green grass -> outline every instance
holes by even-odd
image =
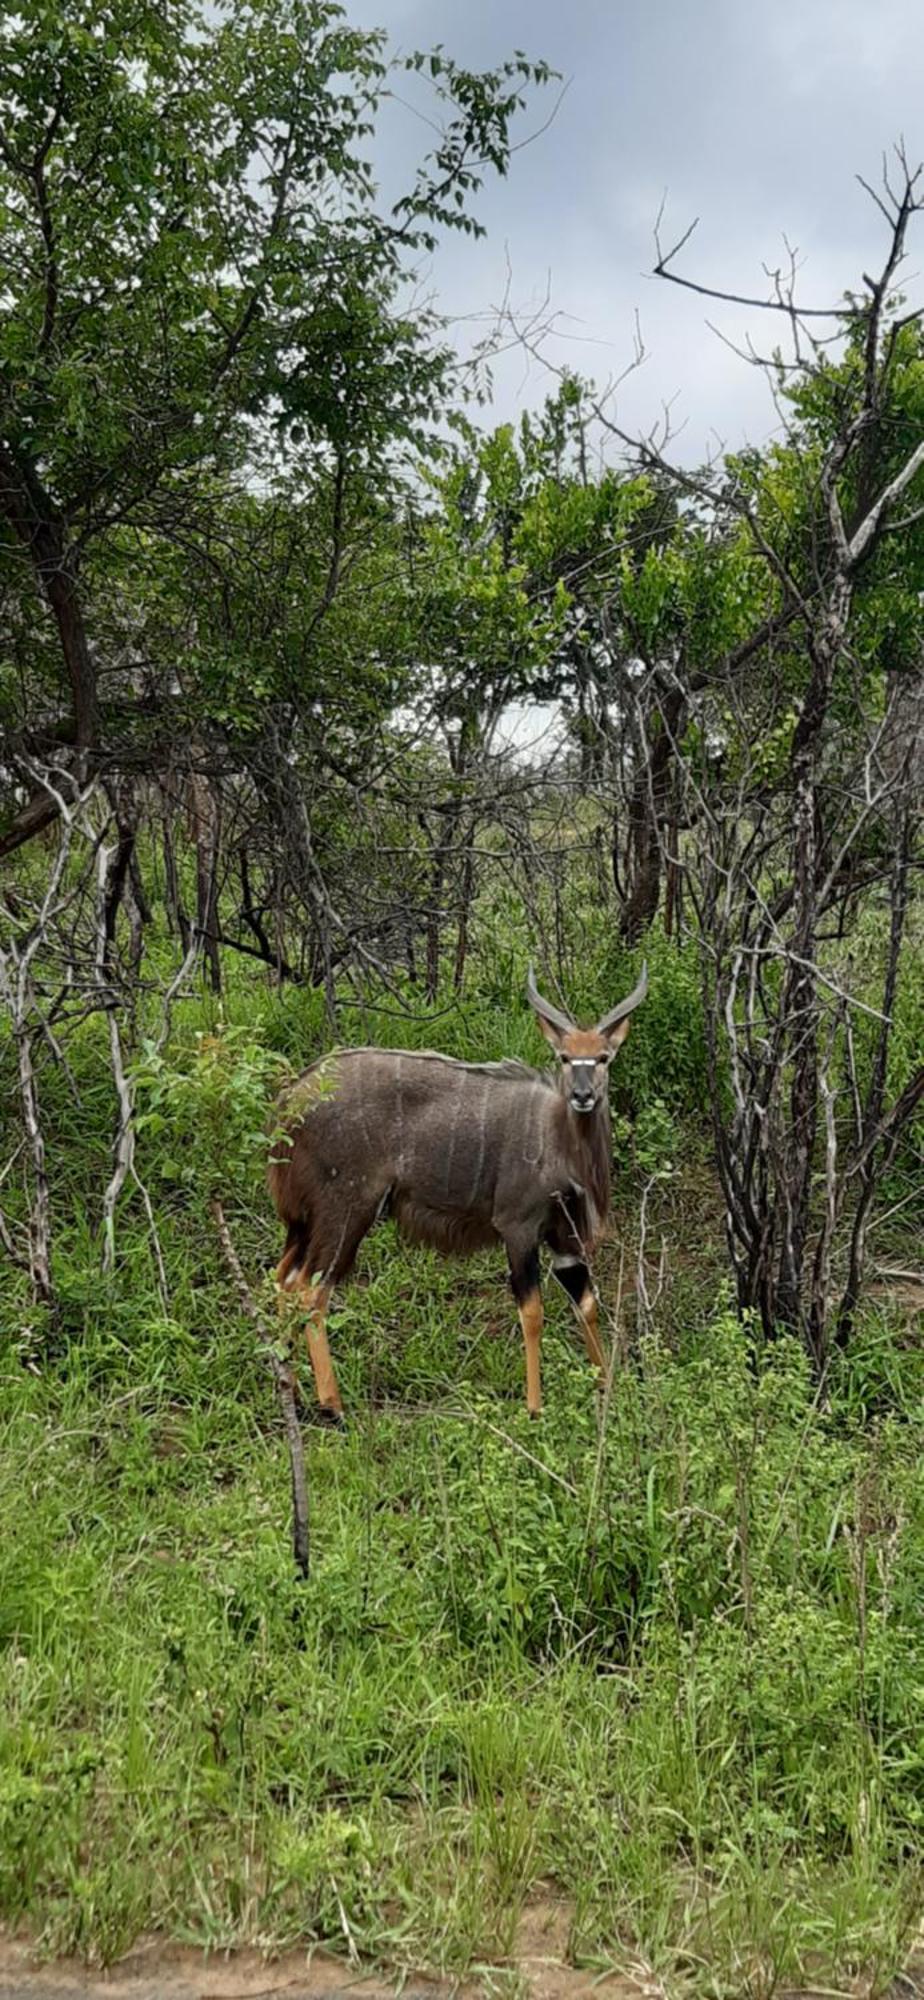
[[[820,1402],[799,1351],[786,1340],[755,1357],[722,1296],[698,1164],[663,1184],[651,1231],[668,1233],[671,1281],[649,1335],[639,1341],[623,1257],[625,1359],[602,1414],[563,1299],[549,1298],[543,1422],[527,1421],[514,1316],[498,1258],[452,1267],[374,1235],[331,1323],[350,1429],[335,1437],[306,1422],[313,1568],[307,1587],[292,1574],[287,1469],[267,1368],[220,1264],[206,1205],[216,1159],[233,1233],[255,1283],[276,1252],[257,1159],[273,1051],[311,1053],[302,997],[278,1001],[241,987],[216,1038],[212,1002],[184,1007],[167,1066],[147,1081],[140,1149],[169,1279],[168,1307],[159,1300],[146,1219],[130,1202],[117,1218],[118,1271],[103,1282],[94,1227],[112,1107],[94,1033],[71,1038],[79,1112],[59,1075],[42,1078],[54,1135],[57,1313],[40,1316],[13,1283],[4,1294],[0,1411],[0,1914],[33,1927],[48,1947],[111,1960],[147,1927],[213,1946],[323,1942],[395,1966],[465,1969],[510,1959],[523,1906],[550,1885],[569,1902],[573,1958],[593,1967],[643,1962],[676,1991],[740,1994],[811,1976],[821,1985],[861,1968],[881,1983],[900,1962],[919,1918],[924,1772],[924,1490],[924,1360],[905,1322],[871,1310]],[[639,1172],[691,1146],[678,1102],[647,1120]],[[616,1311],[621,1260],[615,1248],[600,1263],[605,1306]],[[618,1180],[631,1238],[632,1161]]]

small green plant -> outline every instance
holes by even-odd
[[[134,1077],[139,1108],[136,1124],[140,1136],[169,1139],[169,1147],[158,1163],[160,1176],[188,1187],[211,1188],[216,1182],[225,1187],[238,1175],[257,1172],[273,1135],[268,1116],[271,1089],[282,1079],[281,1059],[258,1044],[248,1024],[229,1025],[220,1011],[214,1029],[196,1030],[191,1041],[169,1056],[148,1042]]]
[[[639,1170],[647,1176],[662,1178],[672,1173],[677,1150],[677,1132],[675,1122],[663,1098],[656,1097],[640,1109],[633,1128],[634,1156]]]

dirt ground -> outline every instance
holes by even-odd
[[[517,2000],[668,2000],[669,1989],[645,1967],[617,1976],[576,1969],[566,1963],[569,1916],[566,1904],[549,1899],[530,1903],[521,1919],[513,1959],[462,1981],[437,1980],[417,1975],[387,1979],[322,1952],[294,1951],[269,1960],[252,1950],[212,1956],[153,1937],[142,1939],[133,1952],[106,1971],[88,1968],[74,1958],[41,1963],[26,1938],[12,1936],[0,1929],[0,2000],[348,2000],[464,2000],[516,1995]],[[826,1985],[801,1991],[776,1989],[773,2000],[867,2000],[869,1988],[861,1982],[841,1990]],[[924,1954],[903,1974],[877,2000],[924,2000]]]
[[[565,1906],[543,1902],[524,1913],[518,1936],[515,1962],[462,1981],[437,1980],[415,1975],[404,1980],[363,1973],[362,1969],[322,1952],[292,1952],[267,1960],[254,1950],[211,1956],[151,1936],[109,1970],[89,1969],[73,1958],[41,1964],[26,1941],[0,1934],[0,2000],[278,2000],[393,2000],[475,2000],[480,1994],[510,1992],[513,1977],[521,2000],[589,2000],[597,1993],[609,2000],[652,2000],[662,1992],[659,1984],[575,1970],[564,1962],[569,1918]]]

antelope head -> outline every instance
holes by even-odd
[[[561,1067],[560,1088],[571,1110],[580,1115],[592,1113],[606,1097],[608,1065],[628,1034],[632,1012],[645,999],[648,984],[646,963],[636,988],[592,1028],[582,1029],[538,992],[531,966],[527,983],[527,996],[542,1032],[557,1053]]]

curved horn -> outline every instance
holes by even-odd
[[[534,1011],[551,1026],[564,1033],[572,1033],[575,1025],[571,1019],[540,995],[536,987],[532,965],[530,964],[527,981],[527,998]]]
[[[596,1023],[597,1033],[605,1034],[633,1011],[646,997],[648,985],[647,962],[644,962],[639,980],[632,992],[613,1009]]]

